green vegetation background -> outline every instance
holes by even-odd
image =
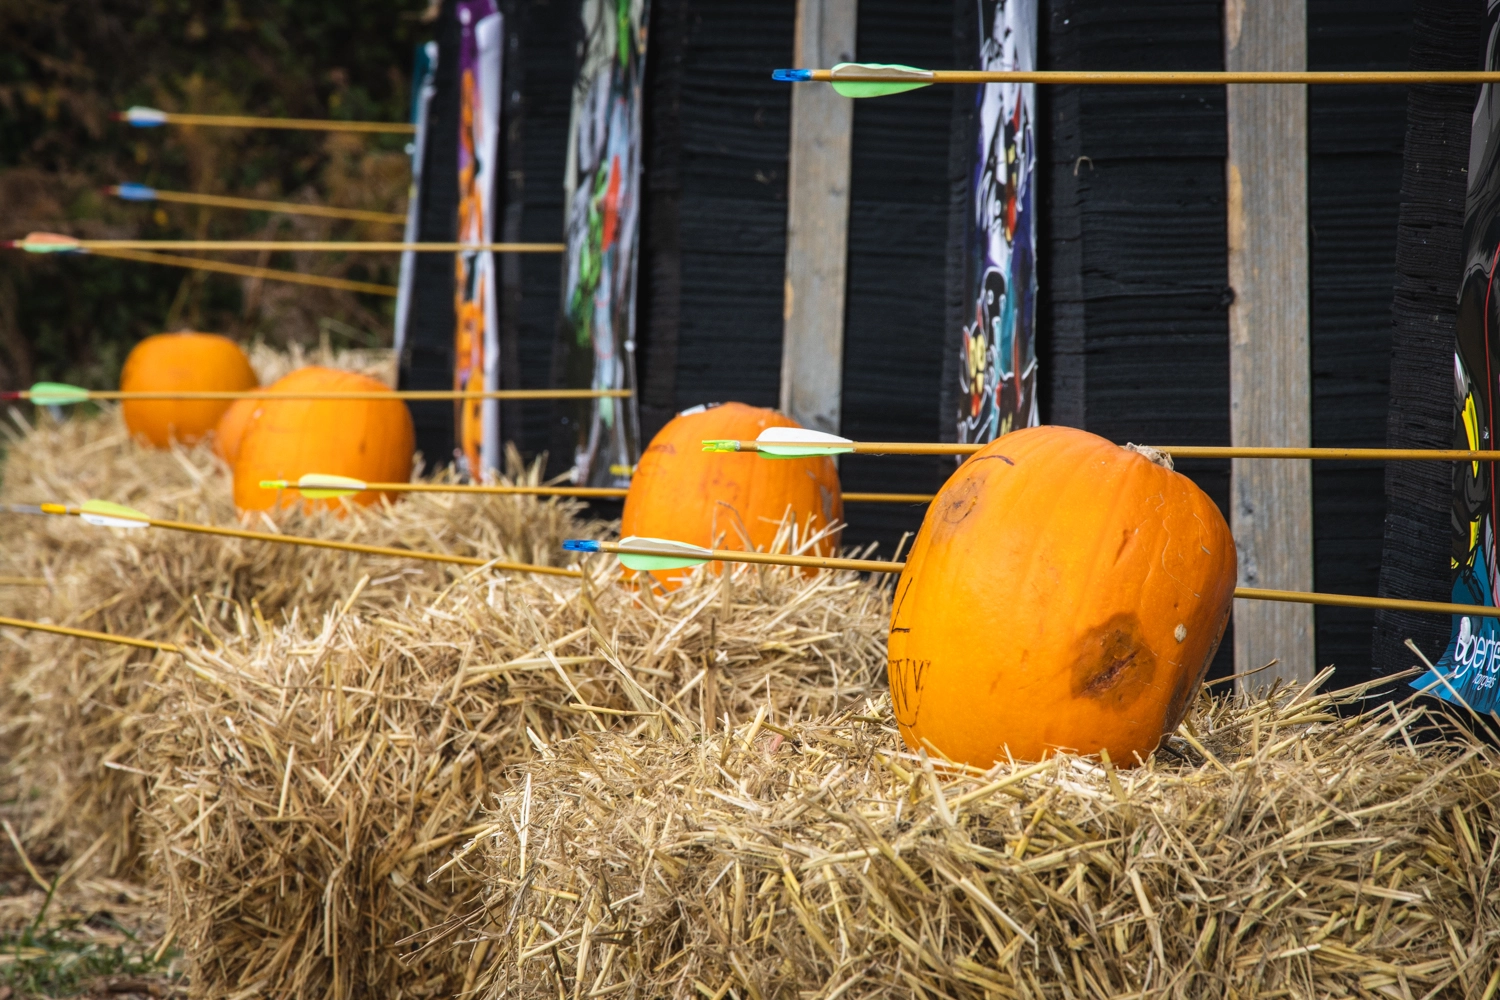
[[[403,211],[409,177],[406,137],[227,129],[135,128],[110,120],[110,113],[137,104],[184,112],[382,120],[409,119],[409,79],[416,45],[431,37],[427,0],[209,2],[202,0],[0,0],[0,239],[42,229],[91,238],[399,239],[399,227],[170,205],[125,203],[100,192],[103,186],[130,180],[159,188],[310,202],[387,211]],[[197,329],[279,344],[330,340],[363,345],[389,344],[393,299],[84,256],[47,257],[0,252],[0,388],[22,388],[43,378],[99,388],[114,386],[125,355],[137,340],[162,330]],[[221,259],[394,284],[395,257],[242,253]]]

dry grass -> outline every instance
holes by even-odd
[[[1145,767],[1121,772],[1075,756],[969,773],[905,752],[883,703],[818,723],[767,725],[775,713],[695,741],[580,734],[532,762],[464,850],[467,875],[483,884],[482,906],[434,936],[432,950],[465,952],[476,995],[487,997],[857,998],[1330,997],[1489,997],[1500,974],[1500,762],[1493,750],[1465,738],[1413,744],[1425,709],[1409,706],[1341,719],[1334,708],[1356,697],[1284,689],[1254,702],[1201,702],[1188,729]]]
[[[162,668],[159,692],[135,761],[152,773],[149,808],[177,940],[190,953],[194,995],[448,996],[461,987],[468,958],[451,949],[414,952],[406,938],[453,917],[473,898],[475,883],[453,868],[432,880],[454,846],[479,829],[487,803],[511,785],[510,770],[578,732],[627,731],[634,737],[692,733],[717,717],[745,718],[769,697],[782,713],[823,713],[865,698],[881,672],[887,596],[881,587],[843,574],[814,577],[745,568],[721,577],[704,574],[669,598],[641,599],[606,578],[587,581],[468,575],[440,587],[409,580],[403,602],[374,609],[350,599],[318,620],[305,615],[276,630],[240,615],[231,629],[215,627],[215,650],[187,655],[188,669]]]
[[[198,619],[232,629],[234,622],[320,616],[368,573],[374,578],[359,596],[363,609],[383,608],[404,602],[412,587],[440,587],[449,577],[432,565],[156,530],[129,534],[88,527],[75,519],[3,515],[7,534],[0,575],[45,578],[49,587],[0,587],[0,613],[167,641],[203,641]],[[137,744],[129,720],[150,714],[154,694],[147,681],[172,666],[127,649],[9,630],[0,635],[0,776],[7,798],[22,802],[23,839],[41,865],[89,853],[104,872],[127,877],[138,863],[141,846],[135,821],[144,781],[129,762]],[[168,519],[236,525],[227,472],[207,449],[154,451],[136,447],[112,411],[103,417],[54,423],[44,416],[35,430],[12,429],[0,499],[9,502],[113,500]],[[250,527],[387,545],[549,564],[560,562],[560,539],[584,532],[577,519],[578,505],[528,498],[433,495],[347,516],[286,514],[275,524],[263,516]]]
[[[603,559],[588,580],[506,575],[154,531],[125,535],[63,519],[7,517],[0,576],[45,577],[47,587],[0,587],[0,612],[188,643],[188,654],[155,656],[38,634],[0,633],[0,811],[22,849],[0,848],[0,877],[28,892],[0,904],[0,935],[67,945],[101,940],[132,977],[180,947],[195,997],[438,997],[863,998],[1310,997],[1481,998],[1500,981],[1500,757],[1462,734],[1422,743],[1419,705],[1347,716],[1360,694],[1281,689],[1253,701],[1201,700],[1186,727],[1147,766],[1124,772],[1076,756],[973,773],[908,753],[895,733],[882,691],[889,581],[738,566],[721,577],[703,571],[670,597],[626,589]],[[110,499],[176,519],[235,524],[226,472],[206,450],[140,451],[111,413],[13,433],[0,500]],[[556,565],[562,537],[608,532],[566,501],[428,495],[344,517],[287,515],[272,527],[296,533]],[[254,360],[268,378],[292,362],[260,350]],[[369,369],[383,356],[308,358]],[[50,944],[31,944],[39,970],[55,969]]]

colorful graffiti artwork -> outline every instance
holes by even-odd
[[[1500,255],[1500,105],[1500,91],[1487,86],[1482,88],[1473,119],[1464,232],[1464,254],[1457,315],[1457,341],[1454,359],[1454,449],[1495,448],[1497,380],[1500,376],[1500,292],[1495,286]],[[1497,561],[1496,526],[1500,523],[1496,463],[1455,463],[1452,515],[1452,602],[1496,606],[1496,594],[1500,589],[1500,565]],[[1454,616],[1449,646],[1433,668],[1413,682],[1413,686],[1450,701],[1461,701],[1482,714],[1500,709],[1500,615],[1494,617]],[[1488,31],[1489,70],[1500,69],[1500,8],[1490,4]]]
[[[1034,84],[984,84],[976,93],[977,128],[970,175],[970,200],[964,247],[964,280],[969,311],[962,330],[956,440],[979,443],[1039,422],[1035,341],[1036,268],[1035,107]],[[1031,70],[1036,64],[1037,0],[976,0],[972,10],[978,21],[978,67],[987,70]]]
[[[493,242],[496,207],[493,203],[500,127],[500,93],[503,22],[494,0],[460,0],[456,7],[461,33],[459,56],[460,90],[460,116],[458,162],[458,242],[470,244]],[[499,388],[499,324],[495,258],[490,251],[466,251],[455,256],[455,309],[456,315],[454,389],[467,391],[490,391]],[[476,481],[499,466],[501,450],[498,403],[493,400],[463,400],[456,402],[455,423],[462,471]]]
[[[583,56],[574,94],[566,179],[567,219],[559,384],[598,389],[635,389],[635,306],[640,195],[642,90],[645,64],[649,0],[583,0]],[[576,481],[591,486],[627,486],[639,451],[639,419],[635,398],[591,400],[568,408],[574,437]]]

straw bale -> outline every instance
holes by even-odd
[[[152,774],[148,812],[156,867],[167,888],[172,932],[189,956],[194,995],[450,996],[462,987],[469,959],[453,949],[416,950],[412,935],[454,918],[474,898],[475,883],[457,867],[438,873],[451,851],[479,828],[486,805],[510,786],[510,770],[578,732],[679,733],[749,716],[768,699],[782,715],[801,717],[863,702],[882,675],[889,586],[844,574],[802,574],[742,566],[721,576],[700,570],[680,591],[654,598],[620,587],[612,564],[591,580],[466,575],[443,586],[410,580],[403,602],[378,608],[346,601],[317,619],[305,614],[276,629],[243,619],[233,628],[211,619],[216,648],[185,656],[189,669],[164,671],[150,718],[142,718],[138,765]]]
[[[238,623],[320,615],[346,595],[363,575],[373,576],[359,598],[365,608],[398,604],[412,585],[439,586],[452,572],[431,563],[346,554],[152,529],[130,533],[88,527],[76,519],[4,515],[7,538],[0,574],[47,579],[48,587],[0,587],[0,613],[164,641],[202,640],[196,617],[232,628]],[[0,642],[0,741],[4,797],[25,802],[23,838],[39,861],[54,861],[93,848],[97,862],[115,875],[124,875],[140,856],[135,818],[143,780],[129,760],[135,747],[129,719],[150,714],[149,677],[170,667],[170,661],[129,649],[7,629]],[[227,469],[204,447],[159,452],[131,443],[116,409],[97,417],[53,422],[43,411],[32,429],[14,415],[0,496],[6,502],[109,500],[129,504],[156,517],[237,526]],[[589,533],[578,519],[580,504],[527,497],[480,497],[430,494],[339,516],[291,512],[249,523],[255,529],[545,564],[561,562],[560,539]],[[515,469],[517,477],[535,482],[537,469]]]
[[[1494,750],[1460,735],[1421,743],[1424,708],[1408,705],[1339,718],[1360,692],[1332,696],[1288,687],[1254,701],[1202,701],[1187,726],[1145,765],[1127,771],[1069,755],[1036,765],[1002,764],[983,774],[905,752],[884,702],[819,722],[788,723],[773,713],[696,740],[580,734],[530,763],[460,853],[484,891],[471,914],[436,931],[427,947],[465,954],[476,995],[484,997],[818,998],[1369,997],[1488,997],[1500,959],[1500,762]]]

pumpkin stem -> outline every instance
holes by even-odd
[[[1170,471],[1174,471],[1174,463],[1170,454],[1148,446],[1128,443],[1123,448],[1136,453]]]

